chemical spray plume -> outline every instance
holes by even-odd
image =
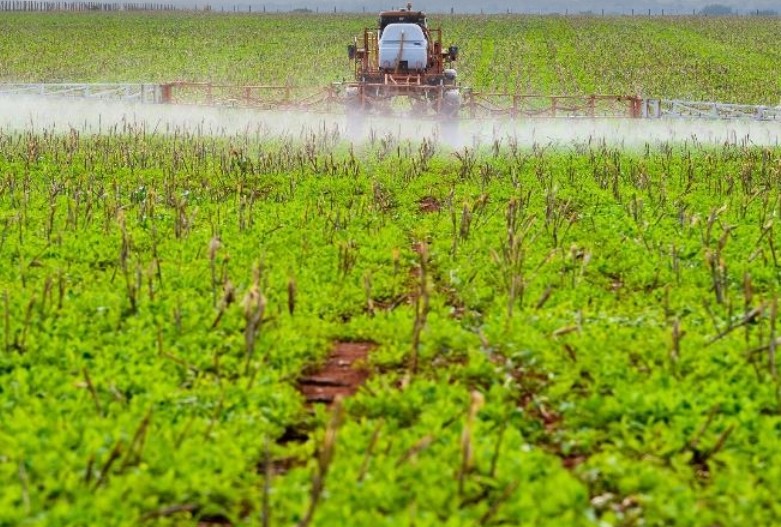
[[[0,97],[0,132],[36,132],[67,133],[72,130],[95,135],[138,131],[160,135],[183,134],[202,136],[248,137],[260,140],[276,138],[306,138],[315,135],[328,134],[356,143],[385,139],[418,141],[431,140],[452,148],[477,147],[510,141],[520,146],[569,146],[597,144],[628,148],[659,144],[683,143],[708,145],[777,146],[781,138],[781,124],[773,122],[696,120],[570,119],[467,120],[451,123],[415,119],[408,116],[351,118],[343,115],[269,111],[224,107],[134,104],[125,102],[73,99],[48,99],[33,97]]]

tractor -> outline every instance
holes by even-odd
[[[443,47],[442,28],[429,28],[426,14],[421,11],[414,11],[410,2],[405,8],[380,12],[377,28],[368,28],[348,46],[348,57],[354,64],[355,80],[345,86],[345,103],[348,114],[362,113],[395,114],[401,101],[406,100],[413,115],[420,117],[434,115],[448,119],[457,118],[461,105],[461,97],[453,64],[458,58],[458,46]]]

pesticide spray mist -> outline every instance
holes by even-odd
[[[358,144],[379,139],[420,141],[426,139],[453,149],[477,147],[510,141],[520,146],[570,146],[600,144],[629,148],[647,145],[683,143],[707,145],[778,146],[781,139],[781,123],[742,121],[596,119],[546,119],[466,121],[450,123],[416,119],[407,116],[349,119],[345,116],[298,112],[280,112],[221,107],[134,104],[121,102],[74,99],[48,99],[32,97],[1,97],[0,102],[0,131],[5,133],[34,132],[66,133],[72,130],[94,135],[141,131],[160,135],[182,134],[210,136],[269,138],[305,138],[321,134],[330,134]]]

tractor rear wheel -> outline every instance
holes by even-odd
[[[440,115],[446,119],[457,119],[461,106],[461,97],[459,89],[452,89],[446,91],[443,95],[440,107]]]

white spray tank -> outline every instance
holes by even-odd
[[[424,31],[419,25],[411,23],[396,23],[386,26],[381,35],[379,42],[379,68],[385,71],[424,71],[428,65],[428,43]]]

